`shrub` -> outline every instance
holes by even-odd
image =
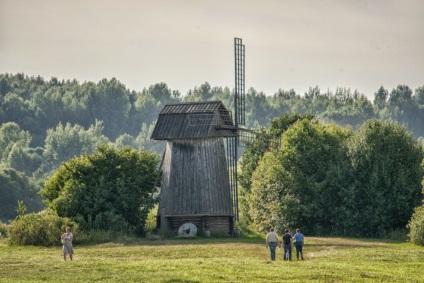
[[[144,229],[146,232],[146,233],[150,234],[154,232],[155,232],[157,224],[157,220],[156,218],[158,210],[158,205],[155,205],[149,212],[147,216],[147,217]]]
[[[120,151],[110,147],[103,146],[98,148],[98,153],[74,158],[62,164],[59,169],[46,183],[40,194],[45,197],[47,206],[62,217],[68,217],[78,223],[80,228],[86,232],[90,230],[103,230],[119,232],[134,232],[139,236],[144,234],[144,226],[149,210],[154,206],[155,202],[151,195],[158,189],[154,186],[157,173],[158,155],[144,150],[136,151],[126,147]]]
[[[0,238],[7,238],[9,234],[9,226],[5,224],[0,222]]]
[[[379,237],[380,238],[387,239],[400,242],[404,242],[407,241],[408,235],[408,229],[406,228],[397,228],[399,229],[394,229],[380,232]]]
[[[415,244],[417,245],[424,246],[424,205],[421,206],[416,208],[409,222],[410,232],[409,237],[410,235],[410,241]]]
[[[117,215],[112,212],[108,211],[109,212],[103,212],[96,215],[94,219],[89,215],[87,222],[82,215],[78,215],[74,218],[76,223],[77,221],[79,229],[85,233],[92,231],[109,231],[118,233],[131,235],[134,234],[134,227],[127,222],[121,215]]]
[[[46,211],[37,214],[33,213],[24,215],[12,221],[10,229],[10,233],[8,241],[9,245],[23,245],[46,246],[53,246],[61,244],[60,239],[61,234],[64,233],[66,227],[68,226],[72,228],[73,233],[76,233],[77,225],[69,219],[60,217]]]

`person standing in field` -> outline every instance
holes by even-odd
[[[304,260],[303,255],[304,237],[304,236],[299,228],[296,229],[296,235],[295,233],[294,237],[296,252],[297,260],[299,260],[299,253],[300,255],[302,260]]]
[[[73,257],[73,247],[72,243],[73,239],[73,235],[71,232],[71,228],[67,226],[66,231],[61,237],[61,240],[63,244],[63,253],[64,261],[66,261],[67,255],[68,254],[71,261],[72,261]]]
[[[271,259],[273,261],[275,261],[276,255],[276,249],[279,244],[278,236],[276,232],[275,233],[274,228],[270,228],[270,232],[267,234],[266,239],[266,245],[267,249],[269,246]]]
[[[283,236],[284,253],[283,258],[285,260],[292,260],[292,244],[293,238],[288,229],[285,229],[285,233]]]

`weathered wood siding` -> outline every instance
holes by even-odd
[[[225,215],[232,216],[232,206],[224,145],[222,138],[210,138],[206,139],[183,139],[167,141],[163,167],[163,180],[160,195],[159,214],[163,216],[182,215]]]

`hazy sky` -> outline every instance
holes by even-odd
[[[154,83],[165,82],[173,90],[178,90],[183,94],[206,81],[212,86],[234,87],[234,37],[242,38],[246,48],[246,89],[252,87],[271,96],[280,89],[293,89],[301,95],[311,86],[318,86],[324,91],[343,87],[355,89],[373,99],[375,91],[382,85],[390,91],[399,84],[405,84],[414,89],[424,84],[424,0],[349,0],[272,1],[188,0],[91,1],[51,0],[0,0],[0,73],[13,73],[22,72],[29,76],[40,75],[46,79],[53,77],[97,82],[103,78],[117,78],[131,90],[140,91]]]

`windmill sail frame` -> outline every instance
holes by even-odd
[[[238,195],[238,174],[237,170],[238,154],[238,146],[240,146],[239,125],[245,125],[245,45],[243,45],[241,38],[234,38],[235,81],[234,100],[234,124],[237,135],[233,138],[227,138],[227,153],[228,171],[230,183],[230,189],[233,201],[233,211],[236,220],[239,220]]]
[[[234,45],[235,67],[235,92],[234,96],[235,118],[235,126],[238,127],[238,125],[245,125],[245,45],[242,44],[242,38],[234,38]]]

